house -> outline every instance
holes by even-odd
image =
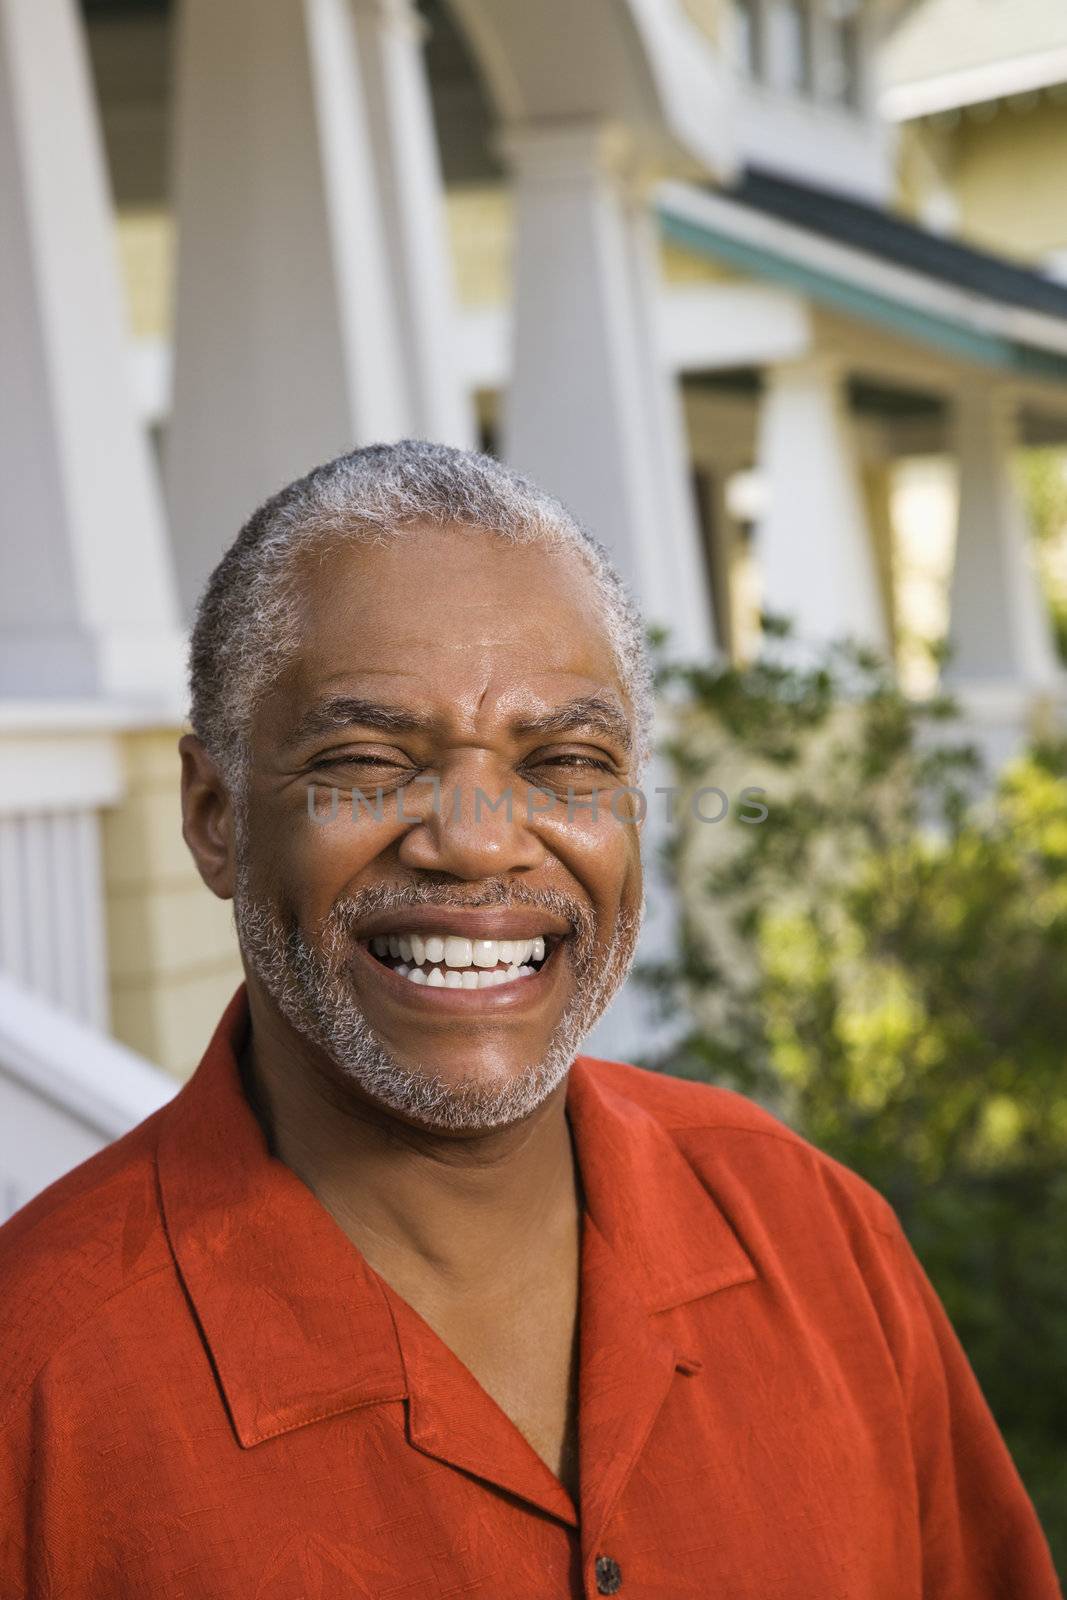
[[[1067,11],[1042,0],[918,0],[881,48],[881,114],[899,129],[900,201],[907,211],[934,231],[955,235],[1067,282],[1067,217],[1062,176],[1067,155]]]
[[[916,0],[883,44],[880,54],[880,110],[897,131],[898,205],[929,230],[999,254],[1058,283],[1067,283],[1067,205],[1064,201],[1062,175],[1067,157],[1067,11],[1039,0]],[[950,566],[956,484],[953,458],[943,454],[912,461],[899,488],[914,499],[913,513],[902,518],[905,565],[910,553],[921,585],[923,568],[936,574]],[[1046,586],[1056,605],[1062,649],[1067,635],[1067,528],[1044,527],[1040,555]],[[1055,449],[1057,434],[1046,440],[1031,426],[1031,443],[1053,445],[1030,463],[1046,506],[1057,497],[1056,481],[1067,469],[1067,456]]]
[[[995,747],[1008,748],[1031,717],[1058,707],[1064,691],[1009,465],[1016,440],[1067,436],[1067,289],[1019,265],[943,238],[893,213],[895,130],[878,111],[875,53],[901,6],[891,0],[426,0],[66,0],[0,9],[0,322],[6,352],[0,454],[0,794],[0,967],[30,998],[180,1078],[190,1071],[239,972],[228,912],[201,889],[179,839],[174,744],[183,712],[183,633],[204,578],[250,509],[288,477],[353,443],[408,434],[490,444],[561,496],[602,537],[678,654],[751,653],[761,608],[793,614],[807,639],[849,631],[892,650],[902,634],[890,491],[898,463],[933,450],[954,452],[962,484],[951,614],[956,680]],[[625,1055],[639,1047],[644,1018],[631,998],[605,1018],[593,1048]],[[52,1115],[104,1137],[57,1069],[37,1095]],[[0,1031],[0,1072],[33,1092],[24,1050]],[[0,1172],[11,1172],[20,1128],[10,1121],[0,1143]],[[33,1187],[23,1164],[9,1204]],[[663,938],[670,910],[662,904],[650,937]]]

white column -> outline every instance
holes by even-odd
[[[677,397],[659,334],[653,249],[646,214],[634,198],[628,180],[629,150],[619,131],[596,122],[515,129],[506,142],[514,172],[517,215],[512,368],[505,417],[506,458],[560,497],[605,545],[636,592],[649,620],[669,626],[674,646],[683,654],[708,654],[712,644],[711,606],[702,581],[697,530]]]
[[[178,261],[174,402],[166,447],[167,483],[183,602],[190,609],[208,572],[256,504],[291,478],[347,448],[413,431],[415,411],[404,365],[397,305],[351,5],[343,0],[184,0],[179,21],[175,142]]]
[[[182,647],[161,503],[150,454],[128,385],[125,324],[111,204],[84,40],[73,0],[0,0],[0,351],[0,692],[13,695],[108,694],[176,700],[182,683]]]
[[[656,223],[643,195],[631,189],[626,197],[625,222],[631,298],[636,325],[638,355],[658,513],[648,553],[658,582],[664,585],[666,616],[675,650],[688,657],[708,657],[720,641],[716,640],[712,596],[708,591],[707,568],[704,557],[679,376],[669,356],[664,314],[664,287],[660,274]]]
[[[463,381],[457,346],[458,333],[442,176],[423,50],[424,26],[410,0],[354,0],[359,48],[387,239],[401,309],[400,329],[413,395],[414,430],[421,436],[470,448],[476,434],[473,406]]]
[[[959,391],[955,409],[955,429],[960,479],[957,545],[950,594],[949,638],[954,650],[945,672],[946,680],[958,684],[1011,686],[1024,691],[1053,689],[1065,681],[1056,656],[1049,613],[1035,565],[1026,508],[1013,470],[1012,453],[1016,443],[1014,404],[1007,394],[977,383]]]
[[[792,617],[798,646],[816,646],[848,635],[884,651],[888,645],[888,630],[879,585],[876,557],[844,393],[842,375],[831,360],[815,358],[768,369],[759,414],[757,453],[767,505],[758,526],[756,553],[762,579],[764,611]]]

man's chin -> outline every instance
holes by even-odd
[[[525,1062],[486,1051],[474,1065],[468,1056],[464,1061],[435,1060],[432,1066],[425,1060],[391,1050],[384,1043],[376,1049],[363,1049],[353,1055],[333,1055],[334,1064],[368,1097],[392,1113],[417,1124],[440,1131],[483,1131],[517,1122],[532,1113],[564,1079],[573,1056],[565,1044],[562,1049],[549,1045],[538,1058]]]

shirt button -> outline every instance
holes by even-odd
[[[602,1555],[596,1558],[595,1567],[595,1573],[597,1592],[602,1595],[614,1595],[619,1591],[622,1581],[621,1569],[617,1561],[611,1557]]]

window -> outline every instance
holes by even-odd
[[[735,21],[735,56],[738,69],[753,78],[761,78],[763,70],[763,59],[759,0],[736,0],[734,9]]]
[[[811,17],[806,0],[780,0],[778,19],[781,45],[781,88],[796,93],[810,93],[812,86],[811,34]]]
[[[859,109],[862,96],[861,81],[862,64],[861,57],[862,41],[858,3],[854,0],[823,0],[823,23],[821,28],[819,86],[821,97],[833,104]]]

